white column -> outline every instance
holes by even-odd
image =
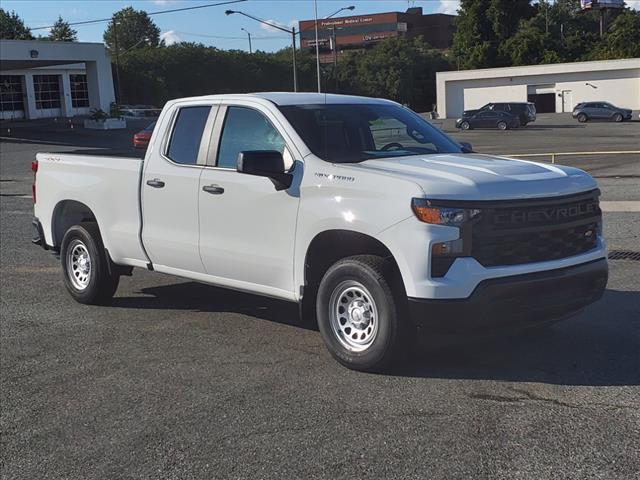
[[[90,108],[99,108],[107,112],[109,111],[111,102],[115,102],[115,97],[111,67],[109,57],[105,54],[104,58],[97,61],[89,61],[85,62],[86,68]]]
[[[33,119],[38,118],[38,114],[36,108],[35,92],[33,78],[33,74],[26,71],[24,76],[25,86],[25,90],[24,90],[26,98],[25,113],[25,119]]]
[[[69,73],[64,71],[61,75],[61,82],[62,86],[61,93],[61,112],[63,117],[69,117],[73,116],[72,105],[71,93]]]

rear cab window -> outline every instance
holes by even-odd
[[[212,106],[187,106],[179,109],[176,115],[168,146],[165,155],[173,162],[182,165],[197,165],[198,155],[206,123]]]

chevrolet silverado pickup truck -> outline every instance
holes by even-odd
[[[479,154],[456,142],[410,110],[392,101],[352,96],[298,93],[262,93],[206,96],[169,101],[159,117],[144,159],[39,152],[33,165],[36,243],[60,256],[66,290],[81,304],[107,303],[116,291],[120,275],[128,275],[137,267],[227,288],[298,302],[302,316],[313,318],[330,353],[343,365],[358,370],[381,370],[400,357],[417,330],[474,334],[562,320],[579,312],[602,296],[608,275],[597,184],[590,175],[574,168]]]

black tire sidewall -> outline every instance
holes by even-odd
[[[319,330],[328,349],[334,358],[349,368],[357,370],[377,370],[387,365],[394,355],[393,348],[398,336],[398,316],[396,304],[391,288],[385,280],[380,281],[375,271],[363,263],[355,261],[343,261],[337,263],[328,270],[323,278],[319,287],[316,306]],[[331,296],[336,287],[345,280],[354,280],[362,284],[369,292],[376,306],[378,317],[378,332],[372,345],[363,352],[350,351],[343,346],[333,332],[330,322],[330,302]]]
[[[587,120],[588,119],[586,115],[582,114],[579,114],[577,118],[580,123],[585,123]]]
[[[614,121],[620,123],[618,122],[622,122],[624,119],[624,118],[621,113],[618,113],[614,115]]]
[[[471,127],[469,122],[465,121],[463,121],[460,125],[460,126],[462,130],[470,130]],[[466,128],[465,126],[466,124]]]
[[[109,279],[104,251],[101,240],[97,231],[97,226],[95,229],[88,225],[75,225],[68,229],[63,238],[60,251],[64,282],[67,289],[73,298],[81,303],[90,304],[95,303],[100,298],[101,290],[105,288],[105,284]],[[89,253],[92,268],[89,284],[84,290],[78,290],[70,280],[67,265],[67,251],[69,246],[74,239],[80,240],[86,247]]]
[[[506,122],[498,122],[497,127],[500,130],[507,130],[507,126]],[[504,128],[500,126],[503,125],[504,125]]]

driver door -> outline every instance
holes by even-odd
[[[221,106],[213,131],[213,136],[206,165],[200,178],[199,195],[200,255],[207,274],[216,277],[216,282],[233,288],[246,289],[284,298],[294,298],[293,272],[294,262],[294,240],[299,199],[295,183],[287,190],[277,191],[272,181],[268,178],[240,173],[236,170],[238,154],[243,151],[276,150],[282,153],[288,166],[293,169],[292,145],[287,143],[282,132],[277,125],[277,119],[265,107],[228,104]]]

